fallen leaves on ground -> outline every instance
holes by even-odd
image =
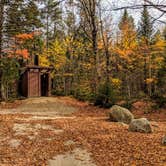
[[[69,152],[78,147],[87,149],[92,154],[92,158],[97,166],[125,166],[130,165],[162,166],[166,165],[166,147],[161,145],[161,140],[166,132],[166,120],[161,122],[157,121],[157,127],[154,127],[154,132],[151,134],[133,133],[128,131],[128,127],[119,123],[108,122],[107,113],[108,110],[100,109],[96,107],[90,106],[86,103],[80,102],[77,101],[75,105],[80,110],[72,115],[77,116],[73,119],[61,119],[41,120],[23,121],[27,116],[29,119],[29,115],[16,114],[0,115],[0,164],[9,165],[7,166],[14,165],[20,166],[29,165],[42,166],[47,165],[47,161],[55,156],[69,151]],[[45,125],[49,125],[56,129],[62,129],[64,132],[58,134],[48,129],[39,129],[37,134],[28,131],[23,135],[17,135],[13,129],[15,123],[23,124],[28,123],[33,127],[37,124]],[[12,139],[20,140],[21,143],[19,147],[15,148],[10,146],[8,142]],[[65,104],[74,105],[75,101],[68,99],[59,99]],[[75,144],[68,145],[64,144],[71,139]],[[29,139],[28,135],[34,137],[34,139]],[[18,118],[23,118],[22,120],[18,120]]]

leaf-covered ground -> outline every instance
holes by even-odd
[[[133,133],[128,131],[128,126],[118,123],[109,122],[107,112],[109,111],[91,106],[90,107],[87,103],[79,102],[73,99],[67,98],[56,98],[51,100],[52,104],[56,101],[55,111],[59,113],[49,115],[50,111],[42,113],[42,107],[45,109],[44,105],[51,106],[50,102],[43,104],[41,108],[41,115],[38,110],[37,115],[34,108],[33,114],[18,110],[22,108],[23,104],[27,105],[27,101],[25,104],[24,102],[14,110],[0,110],[0,165],[17,165],[15,166],[34,165],[43,166],[48,164],[48,161],[59,154],[64,154],[67,152],[71,152],[77,148],[86,149],[91,155],[92,162],[98,166],[127,166],[136,165],[141,166],[145,165],[154,166],[166,166],[166,147],[161,145],[161,141],[166,132],[166,125],[165,112],[154,113],[145,116],[153,120],[152,123],[154,132],[150,134]],[[71,109],[71,114],[65,115],[60,114],[61,109],[66,110],[67,108]],[[162,114],[162,120],[157,118]],[[75,142],[71,144],[66,143],[70,141]],[[40,99],[37,103],[39,108],[40,103]],[[35,107],[36,101],[32,103]],[[64,107],[59,107],[59,104]]]

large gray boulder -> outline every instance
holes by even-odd
[[[110,120],[114,122],[122,122],[126,124],[130,124],[130,123],[134,117],[132,113],[127,109],[119,106],[117,105],[113,105],[115,106],[111,107],[109,114]]]
[[[166,134],[165,136],[162,140],[162,144],[166,146]]]
[[[135,132],[148,133],[152,133],[152,128],[150,123],[146,118],[142,118],[140,119],[136,119],[132,120],[132,121],[129,126],[129,131]]]

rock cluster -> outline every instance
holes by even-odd
[[[135,132],[148,133],[152,133],[152,127],[150,123],[146,118],[134,119],[134,116],[128,109],[115,105],[110,109],[109,116],[110,120],[114,122],[121,122],[127,124],[129,124],[129,131]]]

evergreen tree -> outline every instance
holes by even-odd
[[[125,26],[129,26],[127,27],[133,29],[135,27],[134,22],[134,20],[132,16],[129,16],[127,9],[125,9],[122,17],[119,24],[119,29],[121,30],[125,29]]]
[[[3,24],[4,24],[4,8],[5,8],[5,5],[2,2],[0,6],[0,58],[2,55],[1,55],[2,53]],[[1,2],[1,1],[0,1]]]
[[[143,71],[144,79],[144,91],[146,94],[148,91],[150,96],[151,94],[151,86],[150,84],[148,89],[147,84],[147,82],[146,84],[147,79],[151,78],[151,58],[150,47],[152,36],[153,31],[153,27],[149,12],[148,11],[147,6],[145,5],[141,14],[141,20],[139,28],[139,32],[138,32],[140,40],[140,44],[143,49],[144,59],[144,67]]]
[[[14,35],[25,33],[29,33],[33,31],[42,26],[40,18],[40,13],[38,8],[34,1],[29,1],[28,3],[24,0],[13,0],[10,5],[10,6],[7,11],[6,28],[6,36],[11,37],[16,36]]]
[[[5,26],[6,24],[5,30],[6,28],[6,36],[10,37],[9,38],[21,33],[24,33],[24,23],[23,6],[23,0],[17,0],[19,1],[13,0],[10,4],[9,8],[7,10],[7,17],[6,22]]]
[[[29,1],[27,5],[25,7],[23,13],[25,18],[24,22],[25,30],[26,32],[30,32],[34,31],[34,30],[39,28],[42,27],[42,23],[40,17],[40,12],[38,8],[38,7],[34,1],[35,0],[30,0],[32,1]]]
[[[144,5],[143,10],[141,14],[141,20],[139,28],[139,36],[144,38],[148,41],[146,42],[150,41],[151,37],[152,37],[153,29],[152,21],[150,17],[150,15],[148,11],[147,6],[145,6]]]
[[[59,5],[60,5],[60,2],[59,1],[45,0],[41,0],[43,4],[43,8],[41,10],[42,19],[45,25],[46,32],[45,36],[46,34],[46,46],[48,51],[49,44],[51,41],[55,41],[53,39],[53,36],[54,38],[57,30],[57,23],[58,25],[60,20],[61,22],[61,15],[62,11]]]
[[[158,73],[158,86],[160,90],[160,95],[161,95],[165,94],[166,88],[165,84],[166,86],[166,45],[164,49],[164,54],[163,55],[164,61],[161,68],[160,69]],[[166,44],[166,26],[163,31],[163,35],[162,33],[165,42]]]

